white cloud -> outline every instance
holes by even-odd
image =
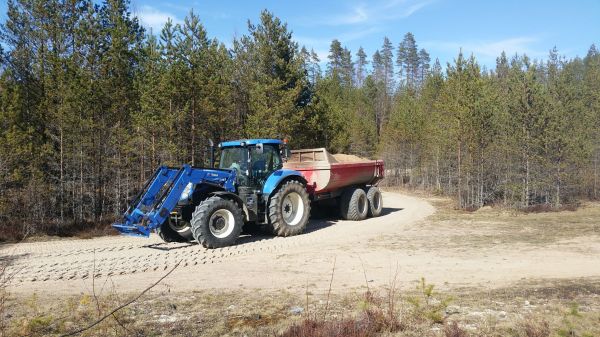
[[[370,27],[370,28],[345,32],[338,35],[333,35],[326,37],[319,37],[299,36],[295,35],[294,40],[299,43],[300,46],[305,46],[310,49],[311,48],[315,48],[328,49],[333,39],[338,39],[343,45],[380,31],[383,30],[379,27]]]
[[[487,61],[494,60],[504,51],[509,58],[515,54],[526,54],[533,58],[540,58],[545,56],[546,52],[534,48],[533,45],[539,41],[536,37],[522,36],[520,37],[514,37],[493,41],[471,41],[455,42],[433,41],[428,41],[421,43],[424,47],[431,50],[435,50],[457,54],[462,49],[463,54],[468,56],[472,53],[476,56],[478,60],[486,62]]]
[[[378,24],[385,21],[409,17],[421,9],[435,1],[433,0],[392,0],[385,2],[370,3],[367,5],[361,3],[352,7],[345,13],[328,17],[318,21],[316,22],[323,25],[336,26],[370,24]]]
[[[424,1],[422,2],[413,4],[404,10],[402,16],[404,17],[408,17],[412,15],[418,11],[431,3],[433,1]]]
[[[362,23],[368,21],[370,17],[370,14],[364,7],[362,4],[352,9],[349,13],[346,13],[338,16],[334,16],[331,20],[325,21],[331,25],[345,25]]]
[[[174,24],[182,23],[182,20],[178,19],[176,15],[165,11],[160,10],[150,6],[144,5],[139,12],[137,16],[138,16],[142,24],[148,28],[152,29],[154,34],[159,34],[168,19],[170,17]]]

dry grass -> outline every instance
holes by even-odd
[[[523,329],[525,333],[526,337],[549,337],[551,332],[549,326],[548,322],[544,321],[545,320],[540,321],[536,321],[532,319],[530,320],[526,320],[523,324]]]
[[[444,329],[444,336],[447,337],[468,337],[469,335],[465,330],[460,327],[456,321],[449,324],[447,324]]]
[[[74,237],[82,239],[88,239],[101,236],[114,235],[118,235],[118,232],[111,227],[114,219],[109,219],[101,222],[93,222],[89,221],[65,223],[66,224],[51,223],[39,224],[30,226],[33,230],[24,230],[21,224],[12,223],[7,220],[0,222],[0,242],[6,242],[10,243],[15,242],[48,241],[68,237]]]
[[[585,280],[581,281],[559,281],[543,284],[536,283],[518,284],[509,288],[486,291],[467,289],[450,293],[434,292],[425,281],[425,289],[395,293],[395,300],[390,300],[390,289],[382,288],[360,293],[340,294],[332,293],[327,305],[327,291],[310,293],[308,307],[304,294],[275,291],[201,291],[190,293],[170,293],[167,287],[160,288],[118,314],[117,319],[109,319],[83,336],[279,336],[291,337],[310,336],[402,336],[481,337],[503,336],[526,337],[574,336],[585,337],[600,336],[600,281]],[[10,310],[7,336],[56,336],[97,319],[99,313],[114,307],[129,295],[117,295],[110,291],[99,295],[99,310],[93,296],[86,294],[61,298],[39,297],[35,295],[16,299]],[[450,307],[439,304],[451,297]],[[303,312],[291,312],[294,307],[302,307]],[[414,298],[420,298],[420,305],[415,305]],[[438,320],[432,312],[440,315]]]
[[[538,213],[534,212],[526,213],[510,209],[493,207],[488,206],[472,212],[455,209],[453,201],[447,198],[431,196],[425,196],[428,201],[437,208],[437,212],[423,221],[413,226],[414,230],[408,236],[405,232],[393,236],[374,238],[369,244],[375,247],[384,246],[393,249],[424,250],[433,250],[441,248],[448,249],[485,249],[502,245],[506,246],[527,245],[533,248],[566,242],[570,240],[585,240],[600,239],[600,203],[583,203],[576,211],[568,210]]]

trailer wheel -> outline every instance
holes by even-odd
[[[168,243],[171,242],[188,242],[189,240],[183,237],[175,230],[172,227],[169,223],[169,219],[166,219],[156,230],[156,232],[162,240]]]
[[[238,205],[233,201],[216,196],[213,196],[201,202],[196,208],[191,221],[193,237],[205,248],[216,248],[228,246],[234,244],[241,232],[243,224],[243,219],[242,212]]]
[[[368,209],[368,216],[373,217],[377,217],[381,215],[383,208],[383,204],[382,195],[379,189],[374,186],[370,186],[367,191],[367,197],[369,206]]]
[[[310,214],[310,202],[309,197],[304,185],[297,181],[291,180],[282,185],[272,197],[269,202],[269,228],[276,236],[291,236],[303,233],[307,225]]]
[[[368,209],[368,204],[367,196],[365,192],[362,188],[350,188],[342,194],[340,202],[341,202],[340,207],[342,217],[347,220],[351,220],[355,221],[359,220],[363,220],[367,217]]]

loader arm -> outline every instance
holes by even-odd
[[[160,226],[168,217],[180,200],[185,187],[190,183],[194,185],[205,183],[219,187],[226,191],[235,192],[235,182],[236,174],[235,170],[196,168],[188,165],[184,165],[179,169],[161,166],[148,181],[141,192],[133,201],[124,215],[121,222],[113,224],[113,227],[123,234],[137,236],[149,236],[150,232]]]

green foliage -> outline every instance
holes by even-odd
[[[440,300],[435,297],[434,288],[434,284],[427,284],[424,278],[420,278],[422,279],[417,287],[418,295],[410,297],[406,300],[412,305],[412,309],[415,316],[420,318],[429,320],[435,323],[444,323],[445,315],[444,311],[453,300],[453,297],[446,297]]]
[[[131,12],[128,0],[107,0],[98,5],[89,0],[57,1],[9,0],[5,23],[1,26],[0,123],[0,223],[3,233],[21,233],[15,238],[75,224],[107,222],[119,214],[157,165],[207,164],[207,142],[246,137],[288,137],[293,147],[328,147],[331,151],[385,158],[389,184],[430,189],[456,196],[459,207],[470,208],[492,203],[523,207],[542,203],[556,207],[577,202],[580,197],[600,198],[600,54],[594,45],[583,59],[564,60],[554,48],[545,62],[532,62],[527,56],[499,57],[494,71],[482,70],[474,57],[465,58],[462,53],[443,71],[438,59],[432,64],[428,51],[419,48],[415,36],[408,32],[396,46],[387,36],[370,60],[362,47],[354,54],[338,40],[332,41],[324,73],[317,54],[297,45],[287,24],[265,9],[257,23],[248,23],[248,33],[235,39],[231,49],[209,36],[198,15],[191,11],[180,25],[169,20],[160,32],[145,32]]]

